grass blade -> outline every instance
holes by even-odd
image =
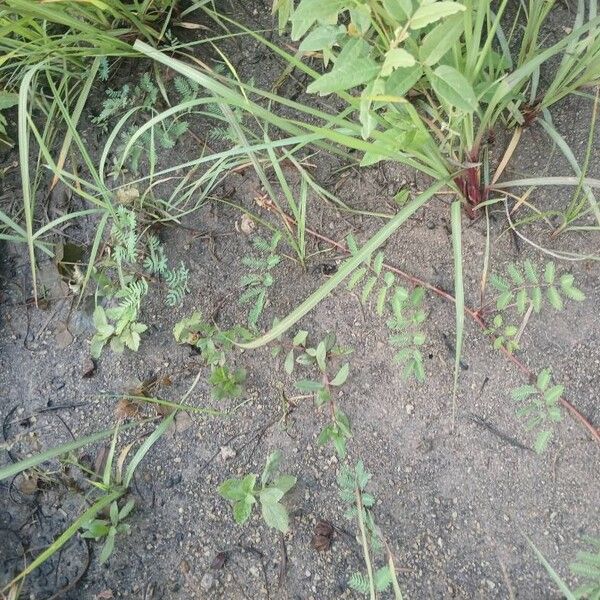
[[[82,447],[86,445],[94,443],[114,435],[116,428],[112,428],[97,432],[64,444],[57,446],[46,451],[27,458],[16,463],[12,463],[0,469],[0,481],[14,476],[28,469],[39,465],[47,461]],[[128,430],[140,424],[138,423],[131,423],[121,427],[121,430]]]
[[[459,200],[453,202],[451,209],[451,221],[452,239],[454,262],[454,288],[456,319],[455,363],[454,368],[454,376],[452,406],[452,426],[454,427],[456,412],[456,401],[458,386],[458,377],[459,373],[463,339],[464,327],[464,285],[462,267],[462,256],[461,223],[462,206]]]
[[[536,555],[536,557],[556,584],[559,589],[564,596],[566,600],[576,600],[576,596],[570,590],[568,586],[556,572],[540,551],[530,539],[526,537],[528,543]]]

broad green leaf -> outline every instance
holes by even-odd
[[[344,384],[347,379],[349,372],[349,363],[345,363],[339,370],[336,375],[330,383],[330,385],[335,386],[340,386]]]
[[[286,357],[284,364],[284,369],[287,374],[290,375],[292,374],[294,366],[294,349],[290,350]]]
[[[322,382],[313,381],[311,380],[303,379],[296,382],[295,386],[299,391],[313,392],[321,390],[324,387]]]
[[[331,400],[331,395],[330,390],[323,386],[323,388],[318,391],[315,397],[315,403],[318,408]]]
[[[385,83],[385,94],[390,96],[401,97],[405,95],[421,78],[423,74],[423,70],[420,65],[416,65],[409,68],[403,68],[394,70],[389,77],[386,78]]]
[[[109,531],[102,549],[99,559],[99,564],[104,564],[108,559],[111,555],[114,550],[115,544],[116,529],[112,526]]]
[[[345,6],[347,0],[329,0],[325,2],[322,0],[302,0],[295,10],[292,16],[292,40],[297,41],[305,34],[316,21],[336,24],[338,14]]]
[[[470,84],[464,76],[454,68],[447,65],[439,65],[433,72],[429,72],[429,76],[430,82],[435,92],[440,99],[452,106],[469,113],[476,111],[478,105],[476,96]]]
[[[548,262],[545,269],[544,278],[547,284],[551,285],[554,283],[555,275],[555,265],[552,261]]]
[[[299,51],[303,52],[304,51],[310,52],[319,51],[325,48],[331,49],[336,41],[337,37],[345,33],[345,27],[341,25],[337,26],[327,25],[322,25],[312,30],[303,40],[299,47]]]
[[[305,345],[308,336],[308,332],[304,330],[299,330],[296,334],[293,339],[292,343],[296,346],[301,346]]]
[[[242,524],[246,522],[249,518],[252,511],[252,507],[254,503],[254,497],[250,496],[244,499],[244,500],[236,502],[233,507],[233,513],[234,519],[237,524]]]
[[[385,58],[381,70],[381,75],[385,77],[389,76],[393,71],[401,67],[413,67],[416,63],[414,56],[404,49],[402,48],[392,48],[385,54]]]
[[[225,499],[235,501],[241,501],[246,497],[247,493],[243,486],[242,481],[234,478],[232,478],[227,480],[220,485],[218,489],[219,492]]]
[[[96,328],[96,329],[100,330],[109,326],[108,323],[105,311],[101,306],[97,306],[94,311],[93,316],[93,322]]]
[[[135,505],[135,500],[131,498],[119,512],[119,521],[123,520],[130,514],[133,509]]]
[[[288,475],[283,475],[273,480],[272,486],[277,488],[285,494],[295,486],[297,480],[296,477]]]
[[[461,15],[455,15],[438,25],[433,29],[423,38],[419,51],[420,61],[427,66],[432,66],[439,62],[441,58],[445,55],[459,38],[463,32],[464,28],[464,21]]]
[[[371,25],[371,8],[366,4],[360,4],[349,11],[351,22],[359,33],[364,36],[367,32]]]
[[[272,477],[279,467],[281,460],[281,451],[277,450],[268,455],[263,471],[261,475],[261,486],[265,486]],[[253,485],[250,491],[252,491],[254,486]]]
[[[287,511],[284,506],[279,503],[261,503],[262,514],[266,524],[271,527],[285,533],[289,530],[289,517]]]
[[[547,405],[555,404],[564,392],[564,386],[560,385],[554,385],[545,391],[544,395],[544,399]]]
[[[402,24],[413,12],[412,0],[383,0],[383,6],[390,16],[391,16],[398,21],[398,25]]]
[[[277,503],[283,497],[284,493],[283,491],[275,487],[269,487],[264,489],[260,493],[259,497],[261,503]]]
[[[0,91],[0,111],[10,108],[17,105],[19,100],[19,94],[10,92]]]
[[[327,349],[324,341],[321,341],[318,345],[316,349],[316,353],[315,357],[317,362],[318,367],[320,368],[322,372],[326,372],[326,359]]]
[[[367,43],[360,38],[354,38],[348,41],[340,53],[331,71],[312,82],[307,88],[307,93],[319,93],[323,95],[338,91],[346,90],[368,82],[375,78],[379,71],[379,66],[374,59],[367,55],[370,49]]]
[[[411,29],[421,29],[432,23],[433,23],[453,14],[464,11],[466,7],[461,4],[447,0],[443,0],[429,4],[423,4],[415,11],[410,20],[410,25]]]

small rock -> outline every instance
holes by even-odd
[[[221,446],[220,449],[220,455],[222,460],[225,461],[235,458],[237,454],[235,450],[229,446]]]
[[[53,377],[50,383],[51,387],[54,391],[58,391],[65,387],[65,381],[61,378],[57,376]]]
[[[406,404],[405,407],[406,412],[408,415],[412,415],[414,411],[414,405],[410,404]]]
[[[227,560],[228,556],[227,552],[222,551],[217,553],[211,563],[210,568],[212,570],[219,570],[223,568]]]
[[[215,580],[213,576],[210,572],[206,572],[208,573],[205,573],[201,580],[200,585],[201,589],[206,592],[210,591],[213,587],[215,582]]]
[[[193,424],[193,420],[187,412],[178,412],[175,417],[175,429],[176,433],[181,433],[185,431],[190,428]]]
[[[96,368],[94,361],[88,357],[84,359],[82,367],[82,378],[90,378],[94,375]]]

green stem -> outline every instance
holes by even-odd
[[[360,490],[357,486],[355,490],[356,496],[356,500],[358,515],[358,520],[361,537],[363,552],[367,570],[368,578],[369,578],[370,600],[376,600],[376,596],[375,589],[372,566],[368,544],[364,521],[364,510]]]

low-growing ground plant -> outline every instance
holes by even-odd
[[[340,387],[344,385],[349,375],[350,366],[347,362],[338,367],[336,359],[349,353],[351,351],[336,345],[336,334],[330,333],[314,347],[305,346],[307,337],[302,331],[294,337],[295,345],[302,345],[304,351],[296,358],[296,362],[307,366],[315,364],[319,373],[319,379],[300,379],[294,384],[299,391],[313,394],[316,408],[324,406],[329,406],[330,423],[323,428],[318,438],[318,444],[332,443],[338,455],[342,459],[346,457],[346,451],[347,441],[351,436],[350,422],[347,416],[339,407],[336,397]],[[293,349],[292,354],[288,354],[284,367],[291,374],[293,367]]]
[[[200,311],[196,311],[190,316],[178,322],[172,330],[176,341],[181,344],[187,344],[197,349],[205,363],[211,370],[209,381],[212,386],[214,398],[218,399],[239,397],[242,393],[246,375],[245,369],[240,368],[231,370],[227,364],[227,359],[237,342],[248,339],[252,336],[249,331],[243,327],[236,326],[228,330],[221,330],[215,325],[205,321]]]
[[[525,421],[525,427],[526,431],[538,430],[534,445],[535,452],[542,453],[546,450],[552,436],[554,425],[563,419],[561,407],[557,404],[564,391],[564,385],[551,385],[551,369],[544,369],[538,374],[535,385],[527,384],[512,391],[512,399],[520,405],[517,411],[517,416]]]
[[[267,456],[265,467],[260,477],[254,474],[250,474],[240,479],[233,478],[225,481],[219,487],[219,494],[232,503],[234,520],[239,524],[244,524],[250,518],[254,505],[259,503],[261,508],[261,514],[267,526],[285,533],[289,530],[289,517],[288,512],[282,501],[286,493],[290,491],[296,484],[296,477],[289,475],[277,475],[281,459],[281,454],[278,450]]]
[[[248,327],[253,330],[257,329],[259,319],[267,301],[269,290],[275,282],[271,271],[281,262],[281,257],[276,252],[282,234],[276,231],[269,241],[258,235],[253,236],[251,240],[256,255],[245,255],[242,259],[242,263],[252,271],[243,276],[240,282],[244,289],[239,299],[241,305],[251,304],[248,314]]]
[[[96,332],[92,339],[91,352],[93,357],[98,358],[107,343],[114,352],[122,352],[126,347],[134,351],[139,350],[140,336],[147,329],[146,325],[138,321],[142,301],[149,291],[148,281],[153,278],[162,279],[167,287],[166,304],[172,307],[180,304],[187,290],[188,270],[182,263],[178,269],[169,269],[167,259],[159,239],[153,234],[146,235],[138,233],[138,226],[136,213],[122,206],[118,206],[106,253],[94,268],[92,275],[98,285],[96,297],[104,301],[107,307],[97,304],[94,314],[94,322]],[[146,270],[146,274],[139,272],[140,265]]]

